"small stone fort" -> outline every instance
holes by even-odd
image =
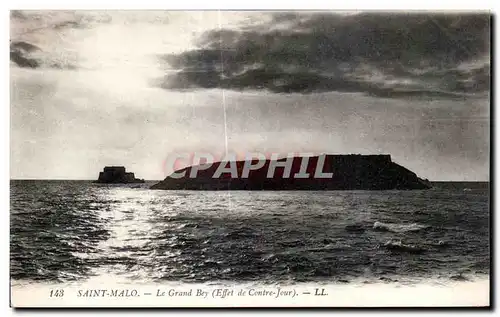
[[[126,172],[125,167],[121,166],[105,166],[103,172],[99,172],[99,177],[96,183],[113,183],[117,184],[138,183],[142,183],[146,182],[142,179],[136,179],[134,173],[130,172]]]

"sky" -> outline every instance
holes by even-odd
[[[95,179],[105,165],[122,165],[142,179],[160,180],[168,175],[163,162],[174,153],[207,151],[217,155],[226,152],[305,152],[343,154],[391,154],[393,161],[431,180],[489,180],[490,89],[489,20],[485,14],[443,14],[299,12],[137,11],[12,11],[10,35],[10,136],[10,170],[12,179]]]

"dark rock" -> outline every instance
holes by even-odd
[[[146,182],[142,179],[136,179],[134,173],[126,172],[125,167],[121,166],[108,166],[104,168],[103,172],[100,172],[98,180],[94,183],[112,183],[117,184],[138,183],[142,183]]]
[[[306,173],[310,174],[308,178],[295,178],[295,174],[299,172],[302,161],[302,157],[289,158],[292,162],[289,178],[283,175],[284,167],[277,167],[272,177],[267,177],[268,170],[271,163],[276,161],[266,160],[263,166],[254,170],[250,170],[247,178],[241,177],[244,166],[253,162],[247,161],[219,162],[197,166],[198,170],[196,178],[189,178],[193,166],[176,171],[175,174],[184,174],[180,177],[169,176],[162,181],[152,186],[151,189],[162,189],[169,190],[173,189],[194,190],[391,190],[430,189],[430,182],[420,179],[416,174],[401,166],[391,161],[390,155],[324,155],[324,163],[320,172],[333,174],[328,178],[315,177],[319,156],[309,157]],[[224,168],[236,164],[237,177],[231,177],[231,173],[223,173],[218,177],[212,177],[222,163]],[[276,160],[282,163],[286,158]]]
[[[450,277],[451,280],[458,281],[466,281],[470,280],[468,278],[464,276],[460,273],[461,274],[454,275]]]
[[[393,282],[398,282],[398,280],[397,279],[393,279],[388,277],[380,277],[379,280],[390,283]]]

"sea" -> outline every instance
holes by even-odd
[[[113,185],[95,184],[90,181],[40,180],[12,180],[10,184],[10,277],[12,285],[83,282],[90,279],[118,279],[130,283],[246,283],[293,285],[297,283],[317,283],[365,285],[376,283],[394,283],[413,285],[432,280],[446,283],[487,280],[490,272],[490,217],[489,184],[480,182],[435,182],[431,190],[385,191],[185,191],[148,189],[154,182],[129,185]]]

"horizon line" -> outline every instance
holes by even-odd
[[[74,179],[66,178],[11,178],[8,180],[13,181],[95,181],[95,179],[85,178],[78,178]],[[485,182],[490,183],[490,180],[428,180],[431,182]],[[162,179],[143,179],[146,181],[163,181],[166,177]]]

